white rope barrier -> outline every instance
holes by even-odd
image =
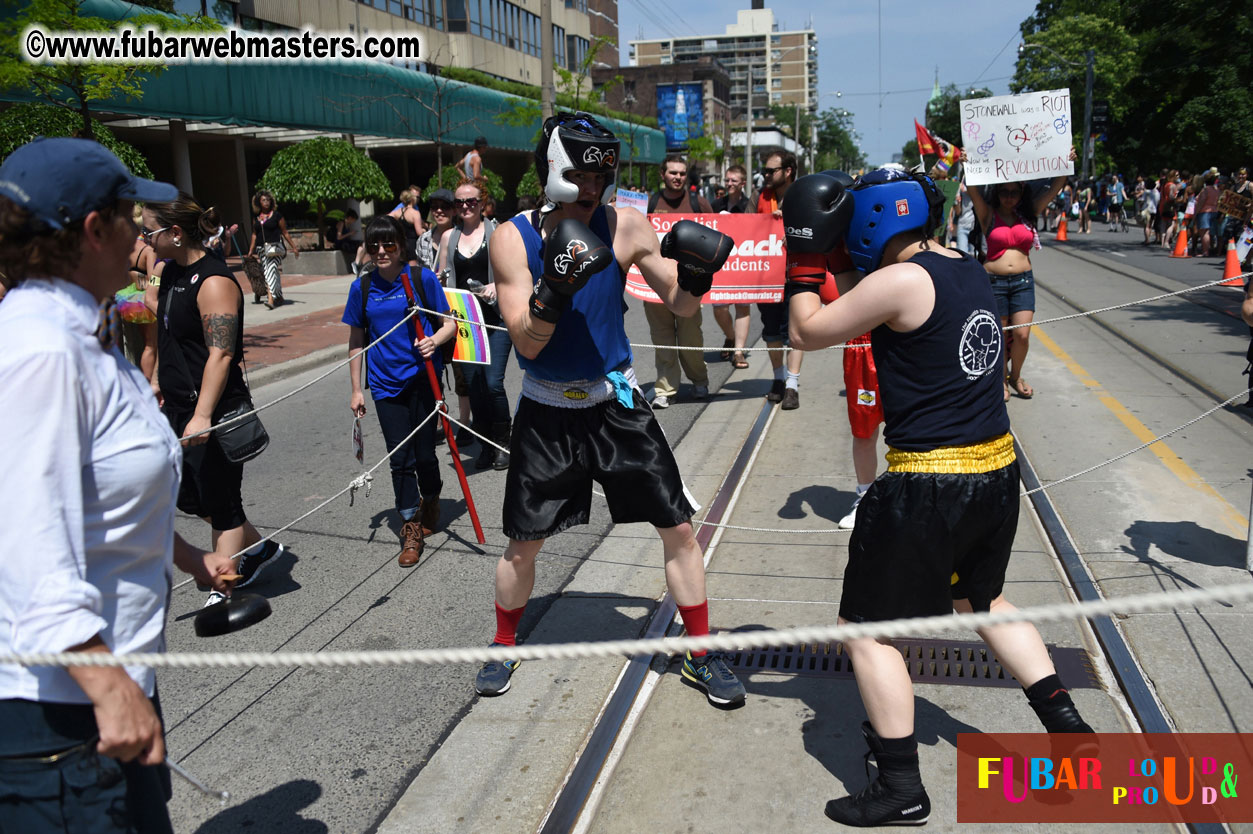
[[[410,312],[395,325],[359,351],[351,354],[348,358],[335,364],[328,370],[314,379],[292,391],[282,395],[267,403],[255,407],[250,411],[213,425],[209,428],[188,436],[184,440],[208,434],[218,429],[226,428],[248,419],[252,416],[300,393],[325,379],[375,346],[394,331],[403,325],[420,311],[416,309]]]
[[[260,544],[264,544],[325,507],[345,494],[355,495],[356,489],[369,488],[373,473],[414,437],[421,428],[440,412],[438,406],[429,414],[395,447],[369,469],[355,477],[348,485],[307,512],[262,538],[257,542],[231,556],[232,559],[238,558],[250,549]],[[171,591],[176,590],[195,581],[194,576],[171,587]]]
[[[1040,623],[1169,610],[1213,600],[1236,602],[1253,598],[1253,580],[1237,584],[1208,588],[1185,589],[1074,603],[1059,603],[1009,611],[945,615],[878,622],[814,626],[777,630],[726,632],[699,637],[677,637],[555,644],[381,651],[195,653],[156,653],[117,655],[95,652],[39,653],[0,653],[0,663],[26,666],[133,666],[157,668],[312,667],[435,665],[513,660],[542,660],[668,654],[701,649],[722,651],[862,639],[887,639],[1020,622]]]

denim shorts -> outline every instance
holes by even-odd
[[[1032,269],[1024,272],[1005,276],[988,274],[1000,317],[1006,320],[1018,311],[1035,311],[1035,302],[1034,279]]]

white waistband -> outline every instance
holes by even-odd
[[[525,373],[522,385],[522,395],[537,402],[555,407],[576,409],[590,407],[616,398],[614,386],[605,376],[592,380],[554,381],[540,379],[529,373]],[[633,367],[628,365],[622,372],[633,389],[638,389],[638,384]]]

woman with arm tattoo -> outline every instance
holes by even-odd
[[[285,548],[275,541],[259,544],[261,536],[246,517],[241,497],[242,465],[228,461],[213,435],[200,433],[222,419],[222,415],[250,397],[241,368],[243,356],[243,294],[225,264],[204,250],[204,240],[217,226],[208,227],[204,211],[190,195],[183,193],[170,203],[148,203],[143,212],[144,234],[158,258],[169,258],[162,274],[158,306],[158,379],[164,410],[176,434],[184,439],[183,475],[178,501],[179,509],[209,521],[214,549],[231,554],[250,548],[240,557],[237,571],[242,577],[236,587],[248,586]],[[210,595],[209,605],[222,598],[216,593]]]

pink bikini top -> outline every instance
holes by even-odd
[[[987,260],[992,261],[998,259],[1010,248],[1018,249],[1028,256],[1035,240],[1035,232],[1024,222],[1020,221],[1011,226],[1001,222],[998,215],[994,211],[992,227],[987,234]]]

